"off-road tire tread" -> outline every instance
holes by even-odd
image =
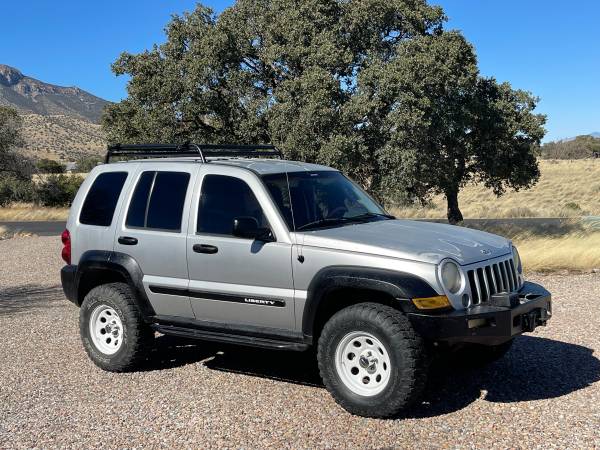
[[[123,315],[122,319],[127,330],[127,339],[123,343],[118,359],[110,358],[110,362],[99,360],[94,353],[94,349],[90,348],[91,342],[87,343],[84,338],[89,323],[84,314],[80,314],[80,331],[85,350],[90,358],[96,365],[104,370],[112,372],[125,372],[135,370],[146,359],[154,341],[154,332],[144,321],[135,301],[133,292],[127,284],[118,282],[100,285],[92,289],[86,296],[82,304],[83,309],[86,303],[96,298],[110,300],[118,306]]]
[[[318,344],[318,366],[323,381],[337,403],[349,412],[367,417],[384,418],[396,416],[414,404],[421,395],[425,387],[429,360],[426,350],[426,345],[419,335],[415,333],[407,317],[400,311],[389,306],[377,303],[367,302],[354,305],[337,312],[325,325],[320,336]],[[402,355],[403,366],[398,368],[402,382],[388,401],[375,407],[358,405],[334,387],[338,381],[335,371],[335,363],[330,359],[326,358],[326,345],[337,328],[348,321],[358,319],[368,321],[385,331],[389,339]]]

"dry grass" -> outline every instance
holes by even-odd
[[[32,204],[22,203],[17,203],[7,207],[0,208],[0,221],[46,221],[61,220],[63,221],[67,219],[69,210],[68,208],[53,208],[36,206]]]
[[[527,271],[546,272],[563,270],[588,272],[594,269],[600,269],[600,219],[571,219],[563,221],[560,225],[544,223],[530,223],[491,225],[487,224],[471,225],[469,226],[509,238],[516,244],[522,257],[524,266]]]
[[[518,247],[523,260],[524,268],[528,271],[536,271],[545,272],[561,270],[578,271],[589,271],[595,269],[600,269],[600,231],[592,233],[573,233],[558,237],[528,236],[518,237],[514,241]]]
[[[491,191],[480,185],[465,187],[459,196],[459,204],[465,218],[504,218],[527,217],[578,217],[587,215],[600,216],[600,159],[593,159],[572,161],[540,160],[540,166],[542,175],[537,185],[530,189],[517,192],[509,192],[497,199]],[[403,208],[391,208],[391,212],[399,217],[446,218],[446,205],[444,196],[435,196],[432,201],[432,207],[424,208],[413,207]]]
[[[79,177],[83,179],[87,177],[88,173],[70,172],[65,172],[67,173],[55,174],[34,174],[33,173],[32,180],[35,184],[40,182],[48,179],[48,177],[55,176],[60,175],[58,176],[73,177]]]

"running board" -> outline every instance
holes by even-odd
[[[203,340],[248,346],[282,350],[304,351],[309,348],[308,344],[275,339],[218,332],[171,325],[153,324],[152,328],[157,331],[166,335]]]

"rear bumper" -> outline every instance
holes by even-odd
[[[70,301],[77,304],[77,282],[76,284],[77,266],[75,265],[65,265],[61,270],[61,283],[66,297]]]
[[[456,343],[465,342],[489,345],[497,345],[507,341],[519,334],[532,331],[538,326],[543,326],[551,316],[551,294],[540,285],[526,281],[521,290],[510,298],[506,297],[506,303],[513,306],[482,305],[470,308],[466,310],[435,314],[408,313],[408,316],[416,332],[428,340]]]

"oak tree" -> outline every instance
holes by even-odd
[[[531,95],[479,75],[474,50],[459,33],[443,31],[445,17],[441,8],[427,4],[425,0],[240,0],[217,16],[201,4],[193,11],[173,18],[166,28],[167,41],[139,54],[123,53],[113,66],[116,75],[129,75],[128,98],[107,108],[102,121],[110,142],[184,141],[248,143],[272,142],[281,148],[287,157],[332,165],[348,173],[374,195],[388,204],[402,199],[424,201],[436,192],[447,196],[451,222],[462,220],[456,195],[465,183],[482,181],[500,195],[504,189],[527,187],[539,176],[533,152],[543,134],[543,117],[533,114],[536,100]]]

